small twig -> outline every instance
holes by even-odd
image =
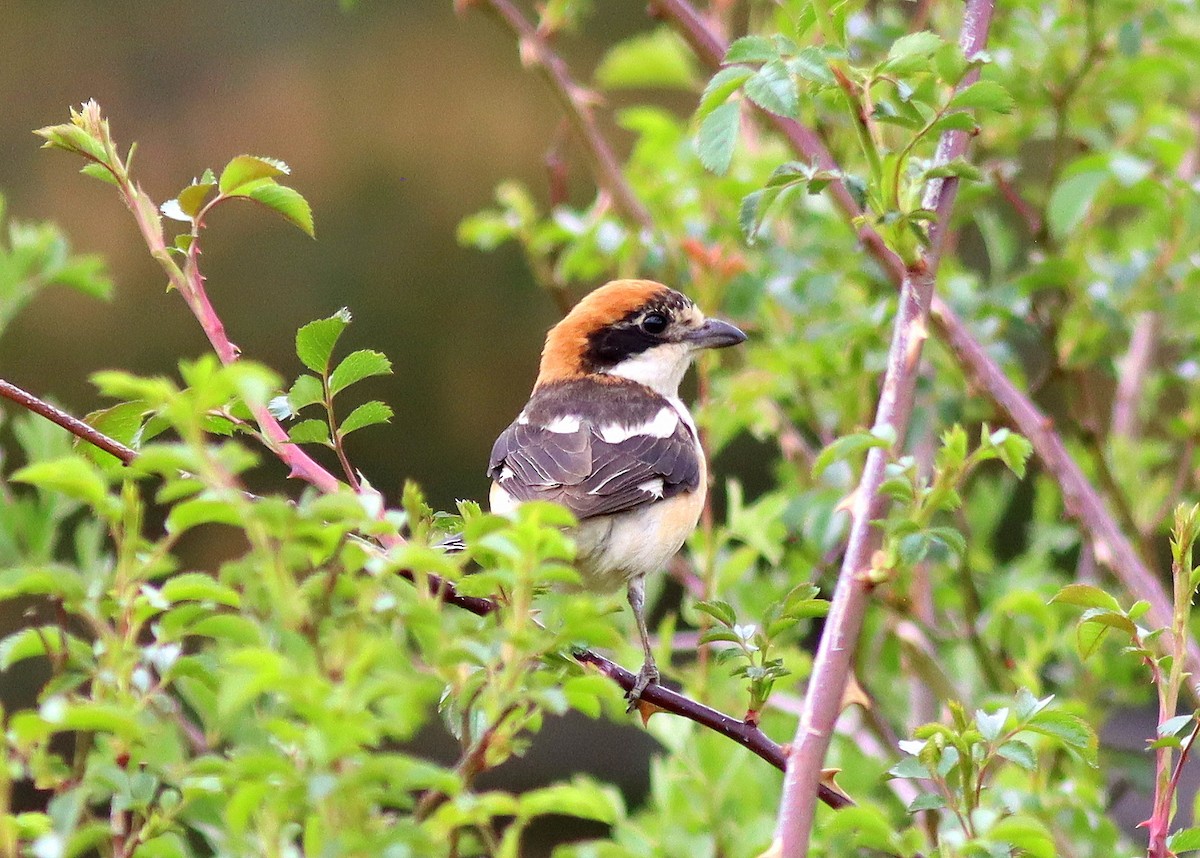
[[[781,801],[777,835],[785,856],[806,856],[815,812],[815,795],[819,776],[848,683],[871,588],[869,571],[882,535],[874,523],[883,517],[887,499],[881,492],[889,452],[876,446],[869,451],[854,499],[847,548],[806,691],[805,702],[789,756]],[[933,290],[957,188],[956,178],[934,179],[926,186],[922,207],[937,214],[929,233],[929,243],[918,260],[905,269],[885,373],[873,429],[895,432],[895,449],[901,449],[910,418]],[[965,56],[972,57],[986,46],[995,0],[967,0],[959,43]],[[935,156],[936,164],[945,164],[963,155],[970,137],[963,131],[947,131],[941,135]],[[965,75],[958,87],[967,87],[979,78],[977,68]]]
[[[1025,199],[1004,174],[1002,169],[998,168],[991,171],[992,178],[1001,194],[1020,218],[1024,224],[1030,236],[1037,237],[1043,232],[1043,220],[1037,209]]]
[[[597,126],[592,109],[596,97],[573,80],[565,63],[548,45],[543,37],[510,0],[458,0],[459,9],[481,6],[493,14],[517,37],[522,63],[537,70],[549,85],[582,144],[597,183],[611,198],[614,205],[621,214],[646,231],[653,229],[653,221],[648,211],[624,178],[618,160]]]
[[[136,452],[123,444],[105,435],[83,421],[61,410],[28,392],[0,378],[0,395],[62,427],[72,434],[119,459],[123,464],[128,465],[136,456]]]

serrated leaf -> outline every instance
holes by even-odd
[[[226,606],[236,608],[240,606],[240,595],[233,589],[206,574],[195,572],[178,574],[168,580],[161,589],[161,595],[172,603],[185,601],[212,602]]]
[[[324,375],[328,368],[330,357],[338,339],[352,319],[348,308],[342,308],[331,317],[311,322],[301,327],[296,334],[296,353],[304,365],[315,372]]]
[[[1077,751],[1090,763],[1094,763],[1097,749],[1097,737],[1093,729],[1083,719],[1068,713],[1055,710],[1038,712],[1027,724],[1026,729],[1059,739],[1064,745]]]
[[[740,106],[735,103],[727,103],[714,108],[702,121],[697,137],[696,147],[699,158],[704,167],[719,176],[727,172],[731,163],[740,123]]]
[[[707,85],[701,97],[697,110],[697,116],[705,118],[713,109],[722,104],[748,79],[755,73],[753,69],[745,66],[734,66],[721,69],[716,73]]]
[[[1009,711],[1005,706],[990,714],[978,709],[975,714],[976,725],[984,739],[990,742],[996,740],[1002,731],[1009,715]]]
[[[1193,827],[1179,830],[1170,836],[1167,841],[1167,847],[1173,854],[1187,851],[1194,851],[1200,849],[1200,827]]]
[[[202,210],[206,201],[216,186],[214,182],[196,182],[181,190],[176,200],[178,206],[183,213],[193,218]]]
[[[105,182],[114,186],[119,186],[119,182],[110,170],[102,164],[93,162],[89,162],[80,169],[80,173]]]
[[[1194,713],[1175,716],[1159,724],[1157,728],[1157,735],[1161,737],[1176,736],[1193,721]]]
[[[1014,763],[1028,771],[1036,770],[1036,758],[1032,749],[1027,743],[1014,739],[1003,744],[997,750],[998,755]]]
[[[760,107],[776,115],[794,118],[798,110],[798,96],[795,84],[787,67],[781,60],[774,60],[767,63],[755,74],[746,81],[742,90],[748,98]]]
[[[168,533],[178,535],[194,527],[204,524],[215,523],[238,526],[244,523],[241,512],[232,502],[215,498],[201,498],[190,499],[174,505],[167,517],[165,528]]]
[[[818,48],[810,46],[803,49],[787,62],[787,69],[801,78],[822,86],[833,85],[837,81],[829,67],[826,55]]]
[[[290,168],[283,162],[277,159],[246,155],[241,155],[232,159],[222,171],[218,184],[221,193],[227,195],[235,195],[247,185],[265,178],[272,178],[290,173]]]
[[[22,468],[12,475],[11,480],[30,484],[44,490],[59,492],[95,508],[103,507],[108,499],[106,482],[94,464],[76,456],[67,457],[37,462]]]
[[[952,97],[948,106],[949,111],[965,109],[983,109],[1003,113],[1011,112],[1015,104],[1014,99],[1001,84],[991,80],[979,80],[959,91]]]
[[[313,443],[330,444],[329,426],[324,420],[310,419],[301,421],[292,427],[288,433],[289,440],[294,443]]]
[[[897,39],[890,48],[888,54],[888,60],[895,60],[915,56],[931,56],[943,43],[942,37],[927,30],[908,34]]]
[[[728,47],[724,60],[725,64],[751,62],[766,62],[779,59],[779,50],[774,41],[767,37],[759,35],[748,35],[737,39]]]
[[[1097,608],[1112,611],[1121,611],[1120,603],[1115,597],[1103,590],[1092,585],[1076,583],[1068,585],[1060,589],[1050,600],[1051,604],[1057,603],[1073,605],[1088,608]]]
[[[363,379],[374,376],[391,374],[392,368],[390,360],[380,352],[371,350],[360,350],[351,353],[339,363],[330,376],[329,380],[330,394],[335,395],[349,386]]]
[[[1084,219],[1099,191],[1109,179],[1109,174],[1105,171],[1087,171],[1072,175],[1059,182],[1052,191],[1047,207],[1047,219],[1051,232],[1059,239],[1068,238]]]
[[[727,602],[717,599],[712,599],[698,602],[694,605],[696,610],[710,616],[726,626],[733,626],[736,621],[736,613],[733,607]]]
[[[822,450],[815,459],[812,466],[812,475],[817,478],[835,461],[846,459],[875,447],[888,448],[894,441],[874,433],[866,432],[859,432],[839,438]]]
[[[301,194],[293,189],[274,182],[267,182],[260,184],[251,184],[243,187],[244,196],[275,211],[298,227],[310,237],[315,237],[313,218],[310,206]]]
[[[921,811],[941,809],[945,806],[945,799],[940,795],[933,793],[923,793],[914,798],[907,808],[908,813],[915,813]]]
[[[911,779],[921,779],[928,778],[930,773],[924,763],[916,756],[910,756],[902,759],[887,772],[891,777]]]
[[[305,407],[324,401],[324,391],[320,379],[308,374],[303,374],[296,379],[285,398],[290,413],[286,415],[276,415],[277,417],[288,416],[293,416]]]
[[[374,400],[362,404],[353,409],[340,425],[338,431],[339,437],[344,437],[350,433],[369,426],[389,422],[393,414],[393,410],[387,405],[379,401]]]

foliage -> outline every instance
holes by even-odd
[[[815,854],[1106,856],[1131,853],[1146,835],[1121,830],[1108,815],[1108,782],[1154,780],[1148,847],[1155,856],[1200,845],[1195,827],[1172,831],[1178,778],[1199,729],[1182,660],[1193,629],[1195,511],[1178,500],[1194,495],[1197,413],[1195,119],[1188,107],[1200,37],[1188,3],[999,3],[986,52],[966,57],[956,41],[961,5],[799,1],[711,5],[736,38],[709,79],[667,2],[653,2],[661,20],[607,50],[594,82],[624,99],[615,119],[633,141],[618,181],[650,213],[647,224],[623,218],[587,122],[575,124],[602,192],[580,205],[505,181],[492,208],[464,219],[459,239],[485,250],[516,241],[537,283],[561,299],[616,275],[658,276],[754,333],[739,359],[700,362],[697,414],[721,489],[674,573],[683,601],[655,583],[660,666],[685,692],[781,742],[790,736],[845,535],[863,455],[880,450],[888,461],[868,577],[872,587],[851,702],[827,762],[857,806],[824,815],[812,841]],[[312,213],[279,160],[241,154],[158,207],[138,185],[98,106],[89,102],[66,123],[39,131],[49,146],[83,156],[85,173],[116,185],[152,254],[209,337],[217,356],[183,357],[171,378],[106,371],[93,380],[117,404],[90,419],[139,451],[129,469],[69,445],[65,434],[25,415],[10,420],[21,465],[11,464],[0,514],[0,594],[30,605],[29,624],[0,642],[0,669],[35,659],[49,668],[36,705],[4,713],[6,764],[0,783],[0,850],[29,855],[518,855],[533,821],[554,813],[609,825],[608,837],[559,847],[560,856],[753,855],[772,848],[781,776],[726,736],[664,713],[646,727],[661,743],[645,803],[630,809],[615,788],[581,775],[519,794],[478,786],[478,776],[525,752],[548,715],[623,718],[619,689],[570,658],[576,647],[614,648],[623,664],[638,660],[615,599],[577,592],[562,509],[533,504],[504,519],[465,502],[452,514],[430,510],[415,485],[390,507],[352,465],[342,439],[390,420],[384,402],[345,407],[345,391],[392,366],[377,350],[336,351],[350,311],[308,323],[296,335],[296,380],[240,357],[213,311],[199,267],[202,228],[220,203],[248,198],[313,235]],[[1152,593],[1113,594],[1111,546],[1081,538],[1078,499],[1061,493],[1061,463],[1037,461],[997,407],[968,388],[951,350],[927,346],[910,427],[871,426],[896,301],[888,274],[858,241],[870,229],[910,267],[930,251],[929,187],[948,180],[961,184],[936,287],[1007,373],[1051,412],[1053,428],[1151,564],[1173,531],[1171,623],[1147,628]],[[0,327],[42,286],[57,282],[99,295],[109,288],[96,260],[71,258],[52,227],[15,228],[0,249]],[[1153,754],[1125,759],[1097,742],[1107,712],[1156,697],[1161,717],[1145,738]],[[605,22],[602,3],[547,2],[521,42],[569,37]],[[307,484],[289,495],[251,496],[254,471],[280,463]],[[819,131],[834,163],[803,159],[774,127]],[[197,566],[182,558],[192,531],[219,532],[227,554]],[[440,724],[459,745],[454,761],[432,760],[415,740]],[[968,159],[939,159],[939,137],[957,129],[975,136]],[[10,813],[14,783],[42,790],[45,810]],[[588,116],[596,104],[578,85],[559,93],[566,109]],[[758,459],[756,471],[732,480],[725,465],[740,448]],[[842,185],[862,213],[850,224],[828,195]],[[492,598],[486,617],[455,606],[447,586],[463,598]],[[524,14],[506,0],[475,0],[496,11]],[[694,113],[677,113],[679,91],[692,92]],[[168,237],[160,213],[185,225]]]

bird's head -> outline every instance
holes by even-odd
[[[688,297],[659,283],[646,280],[615,280],[586,295],[547,335],[536,388],[556,381],[587,376],[630,379],[645,385],[663,395],[673,397],[691,361],[699,350],[732,346],[745,341],[746,335],[730,323],[705,317]]]

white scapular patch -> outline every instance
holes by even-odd
[[[638,489],[649,493],[657,498],[663,497],[664,491],[664,482],[662,478],[653,478],[642,483],[637,486]]]
[[[502,482],[513,477],[515,474],[514,470],[505,463],[497,479],[498,482]]]
[[[636,436],[648,436],[656,438],[669,438],[675,431],[680,419],[673,408],[661,408],[650,421],[644,424],[633,426],[628,426],[621,424],[609,424],[601,427],[599,434],[603,441],[610,444],[617,444]]]
[[[580,417],[573,415],[564,415],[555,418],[548,423],[543,428],[547,431],[559,434],[571,434],[579,431],[581,424]]]

